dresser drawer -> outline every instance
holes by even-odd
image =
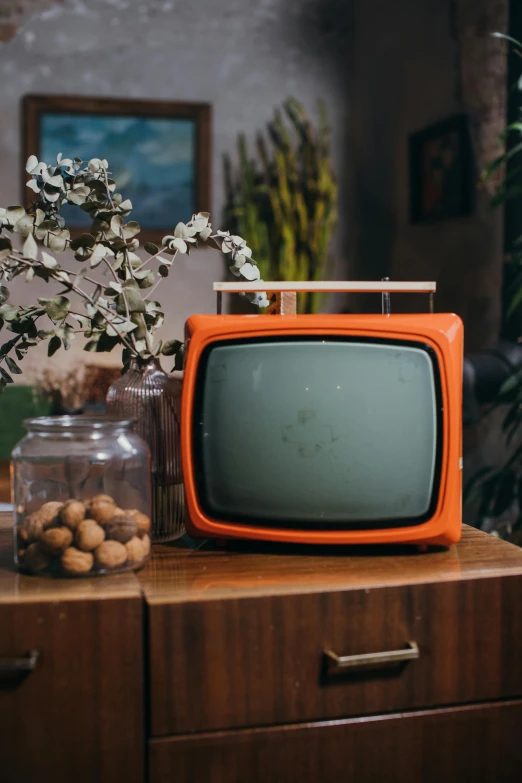
[[[368,718],[240,731],[221,732],[214,734],[152,740],[149,745],[149,783],[276,783],[317,783],[321,781],[352,781],[356,783],[489,783],[511,783],[519,779],[522,766],[522,750],[519,739],[522,722],[522,701],[516,701]]]
[[[142,603],[140,597],[97,600],[95,594],[88,600],[54,600],[26,603],[22,601],[0,604],[0,778],[3,783],[42,781],[96,783],[142,783],[144,775],[144,746],[142,620]],[[16,669],[32,649],[38,652],[38,660],[33,671],[8,671],[9,666]],[[93,580],[89,580],[83,589],[86,596],[93,592]],[[32,588],[31,577],[21,577],[22,587]],[[33,579],[49,592],[51,588],[42,580]],[[71,587],[81,593],[80,584]]]
[[[522,696],[522,614],[520,607],[522,576],[514,574],[487,578],[304,594],[174,603],[150,603],[149,614],[151,729],[154,736],[250,726],[258,726],[372,714]],[[395,666],[335,673],[327,671],[325,649],[346,656],[403,650],[409,641],[418,644],[419,658]]]

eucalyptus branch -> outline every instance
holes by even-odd
[[[118,343],[132,356],[146,358],[157,353],[176,357],[177,367],[182,347],[179,340],[155,341],[154,335],[164,322],[164,314],[160,304],[152,298],[162,280],[167,277],[179,254],[186,254],[200,242],[213,246],[228,256],[229,267],[233,274],[249,280],[259,280],[259,271],[245,240],[225,231],[212,232],[209,213],[198,212],[186,223],[177,223],[172,235],[164,236],[161,247],[146,242],[143,247],[148,256],[137,260],[139,224],[132,220],[126,223],[132,208],[131,202],[114,192],[107,161],[95,158],[85,163],[78,159],[63,159],[59,154],[55,164],[47,165],[31,155],[26,167],[30,179],[27,184],[37,197],[29,209],[17,206],[0,209],[0,279],[8,283],[23,273],[28,284],[35,277],[64,286],[58,295],[39,299],[38,307],[21,307],[10,304],[8,287],[0,285],[0,327],[6,321],[18,336],[6,343],[5,357],[14,349],[18,358],[33,345],[48,339],[50,357],[63,343],[65,348],[76,333],[89,338],[86,350],[109,351]],[[66,203],[83,209],[91,218],[90,230],[72,239],[60,213],[61,207]],[[55,255],[69,248],[77,261],[91,265],[88,273],[59,264]],[[86,306],[85,314],[71,310],[67,292],[74,292]],[[36,330],[36,320],[45,314],[53,321],[53,330]],[[25,238],[22,250],[14,248],[7,233],[18,234]],[[248,295],[257,305],[266,306],[263,295]],[[2,367],[0,386],[11,376]],[[6,363],[15,372],[19,372],[14,358]],[[69,315],[73,316],[79,328],[67,321]],[[94,270],[103,268],[102,279]],[[159,266],[152,268],[151,261],[159,261]],[[112,280],[107,282],[107,269]],[[0,348],[0,363],[4,359]]]

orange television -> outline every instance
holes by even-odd
[[[187,320],[185,370],[182,399],[182,460],[188,512],[187,531],[195,537],[247,539],[310,544],[409,543],[422,545],[449,545],[458,541],[461,533],[461,430],[463,327],[455,314],[388,314],[387,298],[392,291],[434,291],[434,283],[342,284],[312,284],[307,290],[378,290],[383,293],[384,313],[372,315],[195,315]],[[268,291],[303,288],[302,284],[258,283]],[[249,285],[215,284],[216,290],[246,289]]]

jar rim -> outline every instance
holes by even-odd
[[[25,419],[23,423],[28,432],[62,431],[81,430],[112,431],[118,429],[127,429],[135,423],[136,418],[121,418],[117,416],[109,415],[104,416],[84,415],[62,415],[60,416],[47,416]]]

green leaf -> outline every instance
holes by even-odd
[[[28,234],[28,235],[23,245],[23,253],[24,257],[32,260],[36,260],[38,255],[38,250],[36,242],[32,234]]]
[[[14,360],[8,356],[4,359],[10,371],[14,374],[21,374],[22,370],[18,367]]]
[[[10,293],[7,287],[0,285],[0,305],[7,301],[9,297]]]
[[[0,308],[0,317],[9,323],[18,317],[19,311],[17,307],[11,304],[3,304]]]
[[[151,255],[155,255],[158,253],[159,249],[154,243],[150,242],[145,242],[143,246],[146,252],[147,252]]]
[[[48,344],[48,356],[51,357],[58,351],[61,346],[62,340],[55,334],[50,340]]]
[[[163,345],[161,353],[166,356],[176,355],[179,351],[183,344],[180,340],[167,340]]]
[[[56,321],[64,319],[67,315],[70,309],[70,301],[65,297],[61,296],[57,296],[52,298],[38,298],[38,302],[45,310],[51,320]]]
[[[14,382],[11,376],[1,367],[0,368],[0,377],[7,383],[12,383]]]

